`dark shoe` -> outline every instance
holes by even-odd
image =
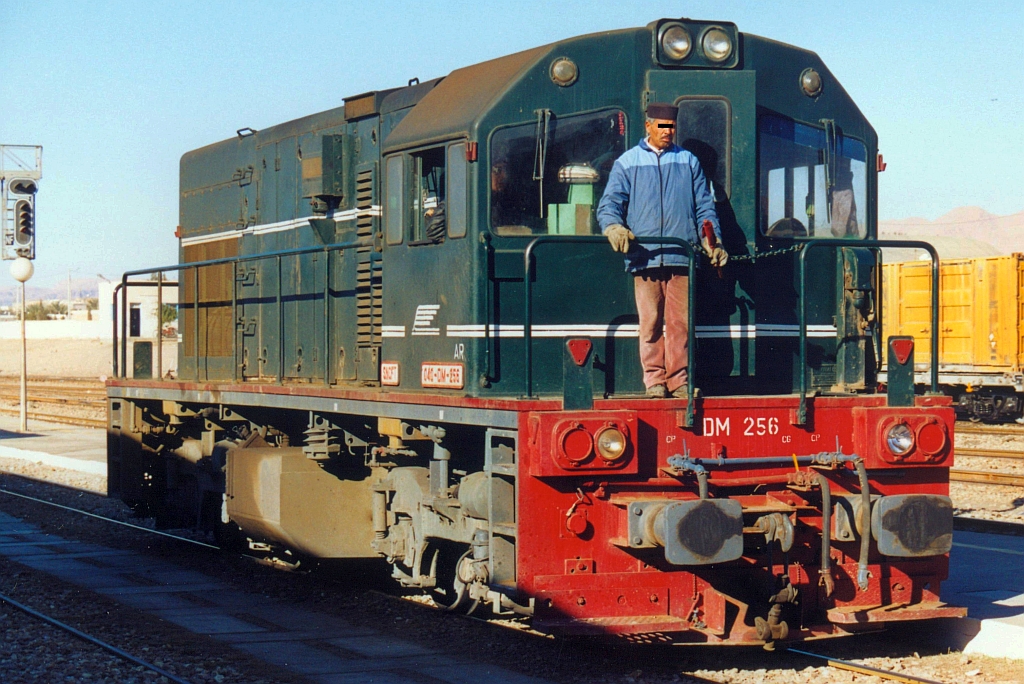
[[[648,398],[667,398],[668,394],[667,389],[665,384],[658,384],[647,388],[645,393]]]

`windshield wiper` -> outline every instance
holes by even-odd
[[[536,109],[537,119],[535,141],[535,156],[532,180],[539,182],[539,217],[544,219],[544,186],[545,170],[548,141],[548,133],[552,112],[548,109]]]
[[[821,119],[820,122],[824,127],[825,134],[824,163],[826,194],[826,214],[830,225],[832,221],[832,209],[833,197],[836,181],[838,157],[838,135],[834,119]]]

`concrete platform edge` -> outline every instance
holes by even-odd
[[[979,655],[1016,660],[1024,660],[1024,649],[1020,648],[1024,641],[1024,627],[993,618],[980,620],[976,618],[967,617],[953,621],[954,630],[959,637],[957,645],[963,653],[970,655]]]
[[[31,462],[83,473],[107,476],[107,463],[96,462],[50,454],[42,452],[20,449],[0,445],[0,457]]]

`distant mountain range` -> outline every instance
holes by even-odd
[[[26,287],[26,298],[29,303],[37,301],[66,300],[67,296],[67,287],[66,282],[54,287],[34,287],[30,280]],[[6,261],[0,268],[0,306],[7,306],[18,303],[18,286],[7,273]],[[78,299],[94,297],[98,297],[98,283],[96,279],[81,278],[77,279],[73,278],[71,282],[72,299]]]
[[[902,237],[934,241],[942,257],[977,256],[992,254],[1007,254],[1024,251],[1024,211],[1006,216],[997,216],[975,206],[957,208],[932,221],[921,218],[912,218],[884,221],[879,222],[879,235],[884,238]]]

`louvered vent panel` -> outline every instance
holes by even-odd
[[[357,248],[357,278],[356,282],[357,300],[357,346],[362,347],[380,346],[381,341],[382,312],[381,307],[382,282],[380,269],[372,259],[373,251],[371,246]],[[373,194],[374,174],[372,168],[358,172],[356,180],[356,206],[359,213],[357,220],[357,237],[372,239],[375,225],[374,217],[370,213],[373,207]]]

